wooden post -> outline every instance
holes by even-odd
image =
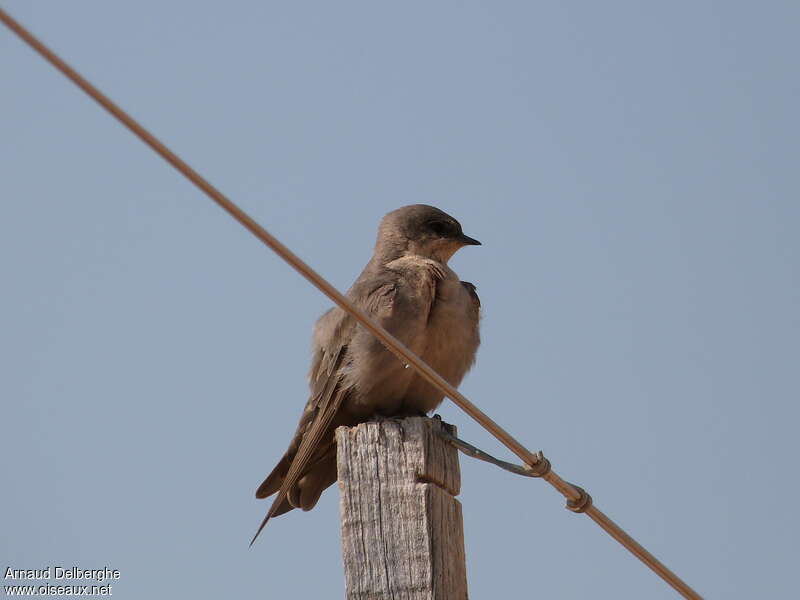
[[[455,428],[435,419],[414,417],[406,419],[364,423],[352,428],[341,427],[336,431],[342,538],[347,600],[467,600],[467,589],[461,505],[455,497],[460,492],[460,476],[457,451],[434,433],[443,427],[455,434]]]

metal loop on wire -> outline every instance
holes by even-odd
[[[551,470],[551,462],[539,451],[537,454],[538,461],[533,465],[525,463],[524,467],[528,472],[531,477],[545,477]]]
[[[575,489],[580,495],[578,499],[574,500],[568,499],[565,508],[576,513],[583,513],[591,507],[592,503],[592,497],[583,488],[571,483],[569,485]]]

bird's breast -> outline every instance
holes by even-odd
[[[480,343],[479,330],[479,304],[473,293],[454,276],[438,281],[435,300],[430,312],[426,329],[425,343],[420,357],[453,386],[458,386],[465,375],[474,362],[477,349]],[[436,408],[442,401],[443,394],[420,377],[415,375],[402,402],[407,409],[428,412]]]

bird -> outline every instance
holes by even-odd
[[[377,419],[427,415],[442,402],[444,394],[410,368],[351,316],[338,306],[327,311],[316,321],[312,341],[312,359],[309,377],[310,395],[286,452],[256,491],[256,499],[277,495],[251,542],[251,546],[270,519],[297,508],[307,511],[315,506],[322,492],[337,481],[335,429]],[[447,262],[461,247],[482,245],[479,241],[464,234],[460,223],[442,210],[429,205],[415,204],[402,207],[386,214],[380,223],[372,257],[346,294],[349,299],[393,335],[456,388],[473,364],[479,344],[480,302],[474,284],[460,280]]]

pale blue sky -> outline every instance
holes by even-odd
[[[798,121],[800,5],[795,2],[267,2],[4,0],[0,3],[341,289],[347,288],[368,258],[380,216],[404,204],[426,202],[452,213],[484,246],[462,250],[452,263],[462,277],[477,284],[484,308],[483,346],[461,390],[532,449],[544,449],[560,475],[589,489],[602,509],[708,598],[788,597],[796,589],[797,537],[798,313]],[[337,490],[328,490],[315,510],[274,519],[252,550],[246,545],[268,506],[252,494],[285,447],[305,399],[311,325],[329,302],[5,29],[0,32],[0,295],[3,486],[0,562],[18,568],[69,565],[120,569],[114,598],[333,598],[343,596]],[[463,459],[463,502],[470,592],[473,598],[674,598],[676,594],[586,518],[569,513],[550,486]],[[509,454],[448,401],[438,411],[469,440],[504,457]]]

